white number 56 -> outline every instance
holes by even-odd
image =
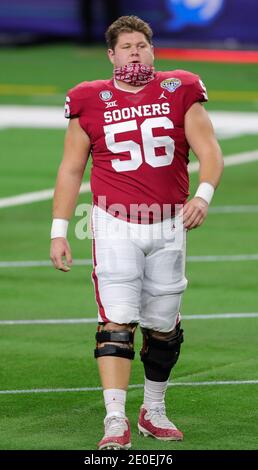
[[[153,136],[152,130],[155,128],[174,129],[173,123],[169,118],[162,116],[163,117],[150,118],[146,119],[140,126],[143,145],[144,160],[152,167],[158,167],[170,165],[174,157],[175,142],[170,136]],[[111,160],[112,166],[117,172],[124,171],[130,171],[138,169],[143,162],[143,157],[140,145],[132,140],[117,142],[115,140],[115,134],[137,130],[137,120],[130,120],[130,121],[104,126],[105,138],[107,148],[113,153],[130,152],[131,160],[125,160],[115,159]],[[155,156],[155,148],[165,147],[165,154],[161,156]]]

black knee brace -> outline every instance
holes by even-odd
[[[93,355],[97,358],[104,356],[115,356],[129,359],[133,360],[135,355],[134,348],[134,334],[135,329],[132,324],[132,329],[130,332],[129,330],[113,331],[101,330],[96,333],[96,337],[97,345]],[[117,344],[105,344],[101,347],[101,343],[119,343]]]
[[[143,346],[140,354],[142,362],[144,363],[145,374],[148,379],[154,381],[166,381],[169,377],[171,370],[176,363],[179,357],[181,344],[183,341],[183,331],[180,327],[180,322],[173,331],[170,336],[164,337],[164,339],[157,338],[154,331],[146,329],[142,329],[143,337]]]

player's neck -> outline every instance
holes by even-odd
[[[133,86],[129,84],[119,80],[114,79],[114,86],[118,89],[124,90],[127,91],[134,93],[136,93],[143,89],[146,85],[140,86]]]

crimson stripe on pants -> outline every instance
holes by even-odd
[[[96,246],[94,238],[93,240],[93,262],[94,266],[92,274],[92,278],[94,282],[95,287],[95,291],[96,301],[98,305],[100,314],[103,322],[109,322],[108,318],[106,316],[104,308],[101,301],[99,291],[98,284],[98,280],[95,268],[96,268],[97,263],[96,260]]]

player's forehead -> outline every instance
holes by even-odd
[[[116,46],[118,46],[120,47],[126,44],[135,45],[139,44],[140,43],[144,43],[149,44],[149,41],[148,43],[147,39],[143,33],[136,31],[132,31],[134,32],[121,32],[118,36]]]

